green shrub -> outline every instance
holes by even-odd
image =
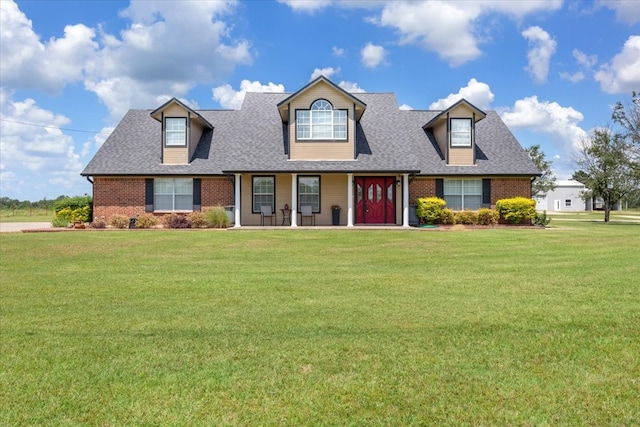
[[[497,210],[507,222],[514,224],[519,224],[525,219],[531,219],[535,218],[536,212],[535,208],[536,204],[535,200],[523,197],[515,197],[513,198],[501,199],[496,202],[496,208]]]
[[[499,219],[500,213],[494,210],[487,208],[482,208],[477,211],[477,223],[481,225],[494,225],[498,223]]]
[[[551,222],[551,218],[547,216],[546,211],[544,211],[541,213],[536,212],[536,214],[533,220],[533,224],[537,226],[540,226],[545,227]]]
[[[476,224],[478,219],[475,211],[467,210],[462,211],[458,211],[454,213],[454,218],[455,224],[473,225]]]
[[[137,217],[136,222],[136,226],[137,228],[146,229],[156,226],[158,224],[158,220],[154,215],[146,213],[147,214],[142,214]]]
[[[451,225],[455,224],[455,217],[454,212],[451,208],[446,208],[441,211],[440,218],[440,223],[446,225]]]
[[[437,197],[428,197],[424,198],[418,198],[416,204],[416,214],[424,223],[428,224],[432,224],[440,220],[440,215],[446,204],[445,200]]]
[[[182,214],[174,213],[166,215],[163,219],[164,225],[168,228],[177,229],[190,228],[191,224],[186,215]]]
[[[207,220],[206,216],[203,212],[199,211],[195,211],[190,213],[187,217],[191,224],[192,229],[193,228],[204,228],[208,227],[209,224]]]
[[[226,212],[224,208],[220,206],[217,206],[205,212],[206,218],[208,222],[212,227],[217,228],[227,228],[229,225],[229,219]]]
[[[114,227],[117,228],[121,229],[128,228],[130,219],[128,216],[117,214],[114,215],[109,218],[109,224]]]
[[[90,226],[91,228],[98,229],[102,229],[106,228],[106,223],[103,221],[105,220],[97,219],[91,223]]]
[[[78,220],[83,222],[89,222],[92,217],[92,200],[91,196],[77,196],[75,197],[67,197],[55,201],[54,206],[55,217],[66,218],[70,223]]]
[[[68,226],[70,222],[64,217],[55,215],[51,223],[52,227],[60,228],[61,227],[66,227]]]

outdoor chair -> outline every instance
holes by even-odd
[[[311,218],[311,225],[315,226],[315,213],[313,213],[312,208],[312,207],[307,205],[305,206],[301,206],[301,210],[300,212],[301,218],[300,225],[303,225],[303,219],[306,217]]]
[[[272,208],[270,205],[261,205],[261,225],[264,226],[265,219],[266,217],[270,218],[270,225],[274,225],[276,216],[274,211],[273,213]]]

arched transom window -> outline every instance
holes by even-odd
[[[347,140],[347,110],[333,109],[331,103],[324,99],[319,99],[314,101],[309,110],[296,110],[297,139],[302,140]]]

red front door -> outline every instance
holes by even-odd
[[[355,183],[356,189],[355,193],[356,201],[355,205],[356,217],[356,223],[369,224],[391,224],[395,223],[395,177],[355,177]]]

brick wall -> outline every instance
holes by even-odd
[[[110,217],[117,214],[132,217],[145,213],[145,177],[95,177],[93,187],[94,206],[93,211],[94,218],[102,219],[108,222]],[[202,209],[218,206],[233,205],[234,201],[233,194],[234,189],[233,182],[226,177],[206,177],[201,180],[202,200]]]
[[[232,205],[234,204],[234,186],[233,181],[226,177],[207,177],[202,179],[202,209],[204,210],[210,207]]]
[[[103,219],[107,222],[111,216],[117,214],[133,217],[144,213],[145,191],[145,179],[136,177],[95,177],[93,187],[93,212],[94,218]]]
[[[496,201],[504,198],[519,197],[531,198],[531,179],[528,177],[519,177],[517,178],[492,178],[491,191],[491,205],[495,208]]]
[[[430,197],[436,195],[436,182],[435,178],[417,177],[410,182],[409,187],[409,204],[415,204],[417,198],[424,197]]]
[[[491,206],[495,207],[496,200],[518,196],[527,198],[531,197],[531,181],[529,177],[508,177],[506,178],[491,178]],[[411,181],[409,189],[409,198],[410,204],[414,204],[416,199],[420,197],[430,197],[436,195],[436,179],[429,177],[416,177]]]

